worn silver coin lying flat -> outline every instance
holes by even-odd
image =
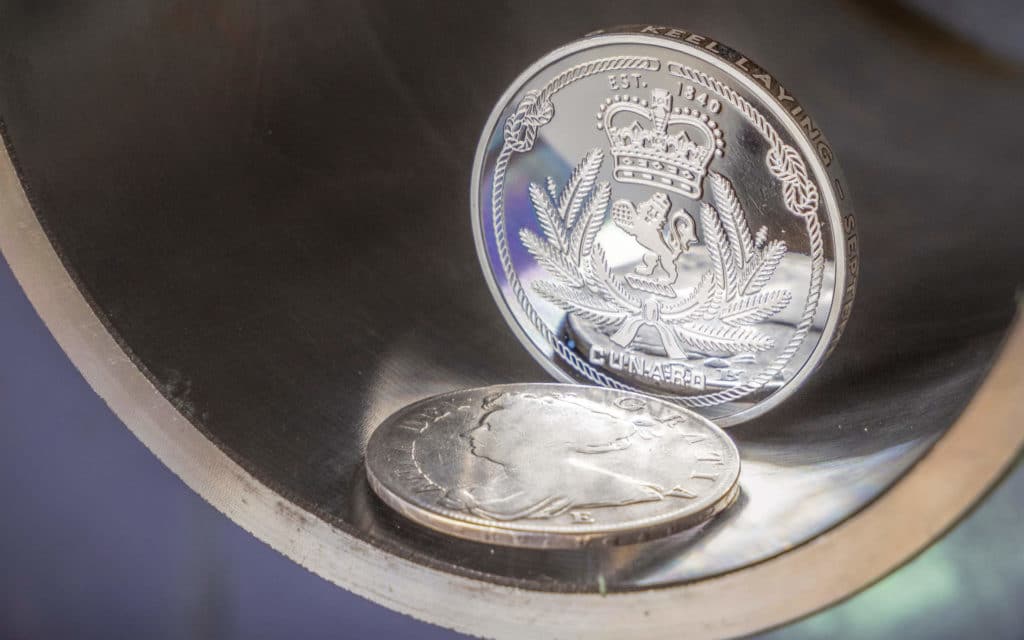
[[[850,311],[858,268],[857,233],[846,189],[832,151],[817,124],[775,78],[736,51],[711,39],[674,28],[639,26],[594,34],[548,54],[523,73],[501,99],[484,129],[474,166],[471,207],[478,252],[493,294],[518,337],[547,370],[560,379],[652,393],[694,409],[726,426],[757,416],[789,396],[823,360],[838,337]]]
[[[653,397],[591,386],[551,384],[512,384],[452,392],[414,403],[391,416],[373,433],[367,446],[366,467],[370,485],[383,501],[410,520],[446,533],[493,544],[550,548],[578,547],[591,543],[625,544],[664,535],[705,521],[729,506],[738,495],[739,454],[730,437],[704,417]]]

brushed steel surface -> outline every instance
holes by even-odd
[[[1012,402],[1021,379],[1008,361],[998,382],[944,439],[988,370],[1013,316],[1021,273],[1022,131],[1015,123],[1024,85],[1019,68],[959,53],[960,44],[921,40],[848,4],[694,3],[682,23],[737,45],[774,72],[823,121],[856,196],[863,263],[856,307],[840,345],[812,381],[770,415],[731,430],[745,462],[743,500],[727,514],[758,523],[743,530],[723,517],[721,526],[627,549],[630,553],[513,550],[451,539],[397,522],[367,488],[359,461],[371,426],[410,401],[455,388],[545,377],[502,324],[475,263],[465,190],[475,137],[499,91],[536,56],[579,34],[580,6],[549,6],[545,13],[492,11],[485,6],[228,5],[97,2],[71,8],[20,4],[0,24],[0,113],[20,182],[6,164],[2,191],[3,251],[31,300],[87,379],[150,448],[206,498],[272,545],[336,582],[412,614],[479,633],[529,634],[516,613],[529,606],[552,636],[586,620],[607,636],[627,625],[652,635],[702,617],[707,633],[746,633],[833,602],[890,570],[942,530],[991,483],[1020,444]],[[636,22],[637,9],[612,2],[585,5],[593,26]],[[746,555],[697,557],[731,537]],[[742,610],[716,611],[725,589]],[[668,2],[651,7],[662,21],[680,8]],[[602,583],[619,600],[594,596]]]

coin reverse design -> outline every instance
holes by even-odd
[[[472,185],[472,220],[483,270],[508,323],[537,360],[558,379],[654,394],[693,409],[726,426],[757,416],[791,395],[828,354],[850,313],[858,268],[857,233],[844,182],[830,146],[814,121],[777,80],[738,52],[709,38],[667,27],[638,26],[597,33],[550,53],[517,78],[491,115],[478,147]]]
[[[495,544],[548,548],[572,548],[594,543],[624,544],[661,536],[703,522],[730,506],[738,494],[739,454],[731,439],[708,419],[676,405],[648,396],[593,386],[549,384],[514,384],[451,392],[416,403],[389,417],[370,437],[365,458],[369,484],[384,502],[413,521],[452,535]]]

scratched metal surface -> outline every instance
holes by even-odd
[[[612,591],[669,585],[738,567],[771,556],[836,524],[884,490],[950,425],[980,381],[1011,318],[1024,264],[1018,206],[1024,194],[1021,128],[1014,123],[1024,92],[1021,69],[966,44],[850,4],[787,2],[769,7],[717,2],[586,3],[546,7],[540,12],[448,3],[419,8],[393,4],[146,2],[123,5],[95,2],[64,6],[7,3],[0,26],[0,117],[34,209],[85,294],[138,365],[192,423],[258,479],[303,509],[396,555],[478,579],[545,590],[591,591],[601,575]],[[505,327],[479,274],[468,223],[468,186],[473,147],[491,104],[520,70],[548,50],[595,27],[648,20],[678,24],[734,45],[777,75],[820,121],[848,173],[858,215],[862,261],[858,301],[842,343],[815,379],[783,407],[731,431],[744,455],[744,499],[727,519],[663,541],[611,550],[525,551],[457,541],[399,522],[367,492],[360,462],[368,432],[387,414],[413,400],[452,388],[546,378]]]

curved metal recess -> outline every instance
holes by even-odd
[[[1021,410],[1013,397],[1024,384],[1024,336],[1018,326],[999,350],[1014,312],[1019,273],[1020,134],[1004,116],[1024,93],[1019,72],[944,58],[904,40],[878,38],[879,26],[853,12],[831,22],[759,8],[750,24],[712,7],[692,28],[743,44],[822,115],[856,192],[863,260],[858,303],[842,343],[807,389],[757,421],[730,430],[744,455],[743,500],[725,519],[663,541],[611,549],[535,553],[451,540],[401,521],[371,497],[359,462],[369,431],[394,409],[432,393],[487,383],[545,378],[504,327],[480,279],[465,218],[469,164],[479,124],[501,86],[538,53],[499,47],[505,23],[476,12],[433,15],[452,27],[470,19],[475,31],[445,50],[440,34],[413,29],[427,18],[383,8],[336,7],[349,21],[319,15],[310,37],[292,38],[308,11],[223,12],[214,30],[203,17],[134,9],[115,16],[98,5],[82,21],[56,21],[65,37],[54,40],[17,14],[7,22],[24,28],[3,41],[34,60],[30,69],[9,54],[0,101],[7,150],[0,159],[0,248],[43,320],[82,374],[140,440],[200,495],[266,543],[341,586],[411,615],[470,633],[507,637],[559,636],[588,627],[596,638],[687,632],[695,637],[745,634],[809,613],[859,590],[909,558],[969,509],[1015,458],[1021,446]],[[550,44],[573,37],[545,21],[524,18],[523,29]],[[804,52],[844,41],[850,55],[808,58]],[[765,32],[804,38],[800,51],[769,44]],[[592,9],[605,25],[627,22],[608,4]],[[190,54],[230,51],[191,65]]]

